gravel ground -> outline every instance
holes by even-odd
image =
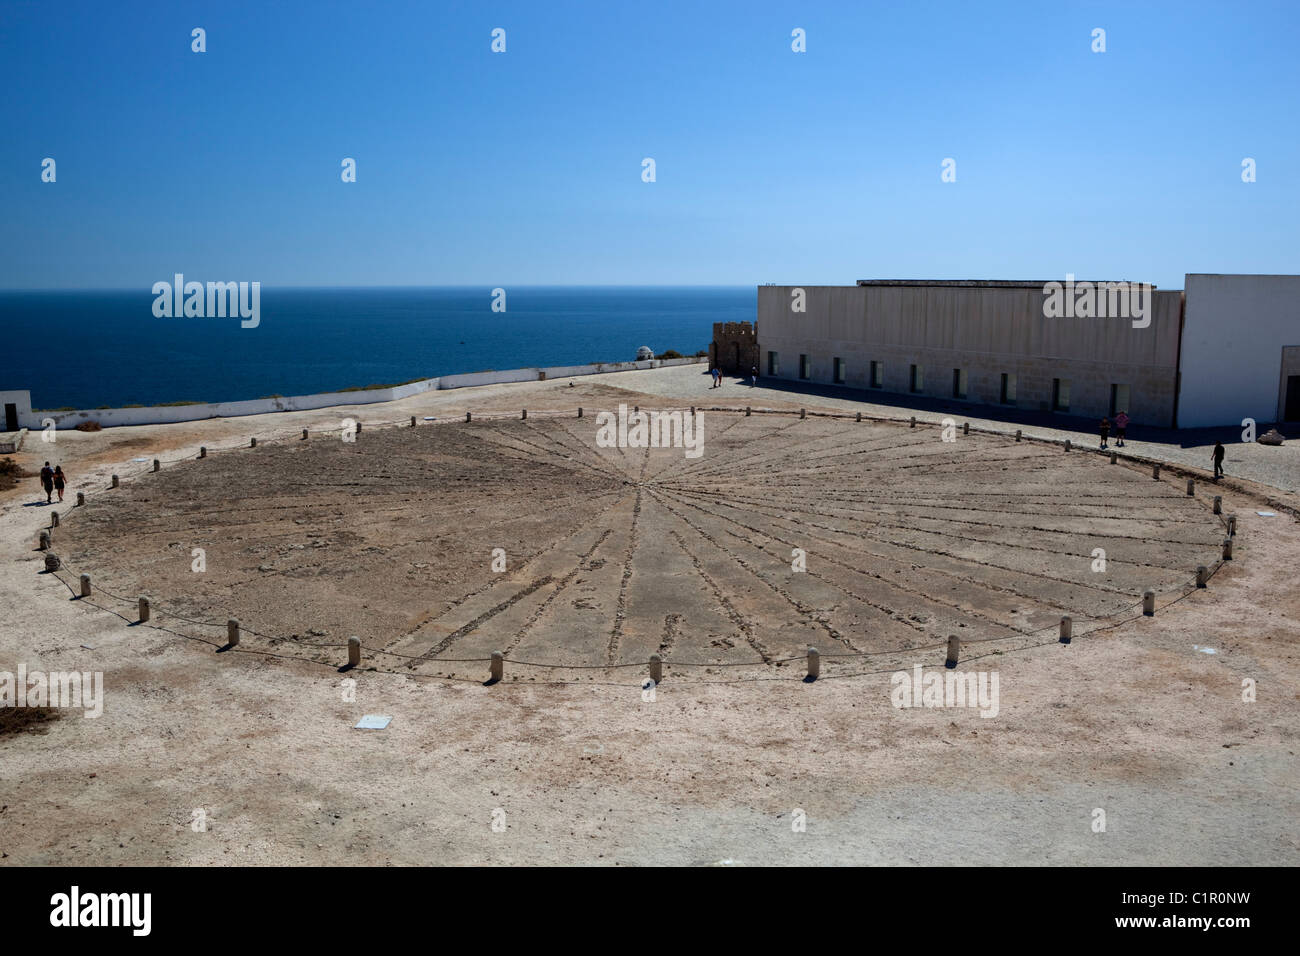
[[[589,680],[501,682],[355,669],[249,646],[223,654],[163,617],[138,625],[132,608],[101,598],[77,600],[33,546],[50,513],[32,483],[0,496],[0,669],[102,671],[107,689],[103,716],[0,725],[0,864],[655,864],[766,863],[1295,865],[1299,861],[1300,605],[1293,582],[1300,526],[1292,515],[1256,516],[1265,500],[1245,483],[1225,482],[1216,492],[1240,519],[1235,554],[1204,590],[1165,588],[1158,611],[1076,639],[965,657],[959,673],[1000,677],[997,715],[969,707],[894,707],[894,668],[826,675],[817,682],[747,671],[718,684],[667,677],[647,700],[640,669],[600,671]],[[641,656],[640,639],[659,639],[673,601],[726,627],[763,626],[775,606],[802,628],[867,640],[835,615],[864,614],[888,585],[862,571],[893,575],[871,542],[816,528],[808,577],[784,584],[757,558],[762,536],[785,537],[794,517],[835,524],[828,500],[765,487],[765,465],[796,472],[818,467],[820,421],[808,419],[810,443],[777,452],[771,435],[754,445],[758,472],[695,475],[735,499],[709,505],[656,460],[645,471],[665,470],[657,492],[641,486],[644,522],[630,564],[625,536],[611,582],[591,592],[625,620],[615,651]],[[199,468],[278,459],[302,428],[337,429],[344,414],[372,423],[418,414],[450,418],[568,410],[650,402],[655,387],[680,404],[761,404],[738,385],[714,391],[690,368],[438,393],[384,406],[61,435],[53,447],[33,440],[20,457],[29,469],[45,456],[62,462],[90,504],[61,530],[71,539],[106,496],[108,474],[121,473],[120,527],[96,526],[100,561],[115,536],[124,552],[189,543],[166,525],[201,511],[201,499],[144,500]],[[1021,486],[1018,511],[1041,511],[1034,523],[1079,522],[1070,475],[1095,475],[1101,489],[1134,476],[1131,522],[1144,526],[1132,556],[1151,572],[1182,552],[1158,541],[1198,535],[1207,490],[1188,500],[1168,474],[1162,482],[1095,456],[1069,456],[1074,472],[1054,471],[1068,457],[1048,446],[971,435],[971,447],[1042,456],[1059,491]],[[1011,590],[1063,571],[1046,552],[1036,565],[1007,529],[976,531],[991,490],[977,478],[945,487],[940,466],[931,486],[952,496],[967,537],[992,537],[1012,563]],[[890,560],[900,575],[924,567],[931,589],[910,599],[972,624],[988,607],[940,587],[935,524],[921,516],[893,519],[897,541],[932,542],[923,561]],[[514,508],[556,539],[582,483],[574,472],[564,495]],[[368,527],[346,504],[379,512],[395,502],[358,488],[347,494],[316,481],[348,532]],[[261,478],[225,478],[228,507],[205,520],[243,526],[242,499],[264,500]],[[563,623],[543,588],[512,604],[533,633]],[[252,433],[285,445],[215,454],[211,461],[170,464],[158,477],[131,457],[174,459],[246,443]],[[958,567],[977,584],[992,584],[989,547],[967,541]],[[700,594],[700,568],[655,559],[681,551],[674,529],[728,599]],[[396,601],[427,585],[429,610],[441,608],[440,579],[413,586],[396,574],[383,585]],[[769,406],[841,407],[829,403],[758,388]],[[291,518],[235,535],[306,534]],[[541,439],[502,423],[490,426],[504,446]],[[368,712],[394,717],[384,732],[351,729]],[[633,514],[589,530],[629,534]],[[888,641],[912,627],[895,620],[875,630]],[[353,555],[392,544],[342,541]],[[447,529],[472,538],[478,517]],[[448,562],[428,536],[429,564]],[[866,605],[828,596],[849,587]],[[871,507],[898,515],[907,510],[882,499]],[[1013,595],[982,588],[987,604]],[[762,415],[767,427],[798,419]],[[244,600],[232,576],[227,593]]]

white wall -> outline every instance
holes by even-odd
[[[186,422],[218,417],[235,417],[275,412],[309,410],[328,407],[389,402],[432,390],[538,380],[541,372],[549,379],[704,362],[705,358],[687,357],[678,359],[589,364],[589,365],[479,372],[424,380],[392,388],[194,405],[64,411],[31,411],[28,392],[0,392],[0,396],[21,396],[2,400],[17,401],[20,425],[33,429],[42,429],[44,418],[54,419],[57,428],[70,429],[85,421],[96,421],[103,427]]]
[[[1178,427],[1239,426],[1243,418],[1251,417],[1261,424],[1279,419],[1279,391],[1283,347],[1300,345],[1300,275],[1245,275],[1187,274],[1185,282],[1186,307],[1181,352]]]
[[[779,353],[778,378],[799,380],[799,354],[809,355],[809,381],[832,385],[835,356],[845,360],[845,386],[866,389],[871,361],[883,362],[883,390],[909,394],[911,364],[924,368],[922,395],[947,401],[952,396],[952,370],[962,368],[968,373],[967,400],[999,406],[1002,373],[1017,376],[1016,407],[1029,410],[1050,410],[1056,378],[1071,382],[1069,414],[1095,418],[1110,414],[1111,385],[1129,385],[1129,414],[1135,423],[1168,427],[1174,423],[1182,294],[1178,291],[1154,291],[1146,327],[1135,328],[1130,318],[1049,318],[1044,315],[1044,284],[1011,286],[803,286],[807,312],[791,311],[793,286],[758,287],[758,338],[761,372],[768,373],[768,352]]]
[[[32,411],[24,424],[31,429],[42,428],[44,418],[54,419],[57,428],[69,429],[84,421],[96,421],[103,427],[130,425],[175,423],[219,417],[236,417],[273,412],[308,410],[328,407],[367,404],[391,401],[438,388],[439,379],[430,379],[391,388],[219,403],[175,406],[154,406],[138,408],[94,409],[70,411]]]
[[[691,356],[679,359],[649,360],[588,364],[584,365],[519,369],[499,371],[490,371],[444,376],[440,378],[438,388],[447,389],[538,380],[543,372],[547,380],[613,372],[706,362],[708,358]]]

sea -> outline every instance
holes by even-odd
[[[476,371],[634,360],[640,346],[689,355],[708,348],[714,322],[755,320],[757,287],[505,287],[504,301],[488,287],[372,288],[261,288],[259,324],[243,329],[239,318],[155,317],[153,291],[0,291],[0,390],[30,389],[33,407],[44,410],[117,407],[189,401],[215,402],[308,394]]]

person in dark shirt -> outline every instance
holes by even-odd
[[[40,482],[47,495],[47,503],[52,503],[52,496],[54,488],[54,472],[47,461],[41,470],[40,475]]]
[[[1216,481],[1224,475],[1223,462],[1225,455],[1225,450],[1220,442],[1216,442],[1212,455],[1214,466],[1214,478]]]
[[[1100,422],[1099,430],[1100,432],[1100,449],[1106,449],[1110,427],[1110,421],[1104,416]]]
[[[54,488],[57,493],[59,502],[62,503],[64,499],[64,492],[66,484],[66,477],[60,466],[55,466],[53,477],[53,482]]]

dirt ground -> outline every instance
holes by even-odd
[[[839,863],[1290,864],[1300,859],[1295,568],[1300,526],[1287,510],[1268,518],[1254,488],[1200,482],[1188,497],[1183,476],[1044,443],[973,433],[944,442],[939,427],[797,415],[793,402],[765,401],[783,415],[707,410],[715,399],[700,382],[705,453],[596,447],[595,412],[630,405],[683,408],[607,377],[459,390],[381,406],[80,433],[26,445],[19,464],[33,472],[54,450],[73,480],[65,505],[47,508],[31,482],[0,497],[0,598],[8,609],[0,640],[0,669],[103,671],[105,712],[92,720],[73,710],[0,736],[0,864]],[[970,707],[894,707],[896,672],[941,674],[947,635],[962,638],[961,672],[999,677],[996,715]],[[1238,520],[1232,561],[1219,562],[1224,523],[1210,511],[1213,493]],[[66,566],[46,575],[35,537],[60,512],[52,546]],[[653,695],[642,686],[650,653],[668,662]],[[809,643],[823,653],[821,680],[802,681]],[[506,653],[505,680],[485,685],[491,651]],[[362,667],[341,671],[352,634],[364,644]],[[387,730],[352,729],[364,713],[392,716]],[[222,651],[229,616],[242,624],[240,647]],[[355,443],[339,437],[346,416],[366,422]],[[1158,592],[1153,618],[1134,607],[1146,587]],[[1060,616],[1073,617],[1074,642],[1057,642]],[[136,596],[153,600],[151,621],[137,624]],[[78,573],[92,574],[94,594],[77,599]],[[1214,571],[1207,589],[1192,586],[1197,564]]]

